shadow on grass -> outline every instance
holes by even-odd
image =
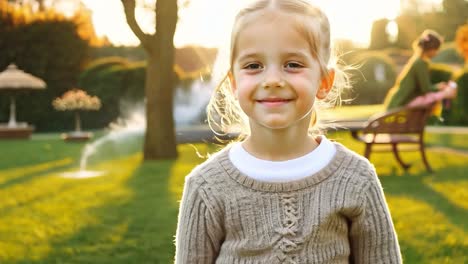
[[[452,194],[433,188],[438,184],[451,184],[455,186],[461,182],[466,181],[467,177],[461,177],[467,169],[462,166],[448,166],[437,169],[435,173],[428,173],[424,171],[405,173],[399,176],[391,175],[379,175],[388,202],[391,207],[397,233],[401,235],[400,244],[406,263],[465,263],[467,259],[468,245],[465,241],[465,235],[468,230],[468,212],[465,207],[457,197],[450,197]]]
[[[0,170],[8,170],[14,168],[32,166],[31,161],[34,164],[51,162],[67,158],[74,160],[79,160],[82,148],[85,146],[85,143],[71,143],[63,142],[63,140],[57,139],[48,141],[40,140],[17,140],[5,141],[0,140],[0,149],[2,150],[0,153]]]
[[[436,191],[427,184],[428,180],[439,181],[444,181],[459,180],[459,178],[451,177],[449,173],[458,168],[446,168],[444,169],[439,169],[437,174],[429,174],[425,172],[418,174],[405,174],[401,176],[388,176],[380,177],[386,195],[402,195],[423,201],[428,204],[432,205],[436,209],[442,213],[454,224],[466,231],[468,231],[468,223],[466,220],[468,217],[468,211],[456,205],[447,199],[447,197]],[[443,180],[438,178],[443,177]]]
[[[24,167],[7,169],[7,171],[0,171],[1,176],[7,178],[6,180],[2,179],[4,181],[0,183],[0,190],[5,189],[12,186],[16,184],[22,184],[33,179],[46,175],[57,172],[65,170],[73,167],[72,159],[64,159],[62,160],[45,163],[30,169]],[[9,177],[4,175],[8,175],[9,174],[16,174]]]

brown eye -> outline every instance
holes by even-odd
[[[263,68],[261,64],[257,63],[251,63],[247,64],[247,65],[243,67],[243,69],[250,70],[259,70]]]
[[[285,68],[295,69],[299,68],[303,68],[304,66],[302,64],[295,62],[289,62],[285,64]]]

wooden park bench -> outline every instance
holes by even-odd
[[[433,105],[424,107],[405,107],[392,110],[372,116],[365,122],[342,122],[341,125],[348,128],[351,131],[353,138],[366,144],[364,155],[369,160],[374,145],[390,145],[395,158],[405,171],[411,166],[405,162],[401,159],[399,152],[401,151],[398,147],[399,144],[410,144],[417,145],[417,149],[404,149],[407,150],[418,150],[420,153],[427,171],[432,172],[431,167],[428,162],[425,151],[424,132],[427,120],[431,114]],[[389,151],[387,149],[383,151]]]

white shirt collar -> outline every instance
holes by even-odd
[[[332,159],[336,152],[336,148],[334,144],[324,136],[321,136],[321,141],[317,148],[303,156],[293,159],[285,161],[272,161],[260,159],[252,155],[245,150],[240,143],[234,144],[229,151],[229,157],[234,166],[247,176],[261,181],[272,182],[284,182],[298,180],[310,176],[324,168]]]

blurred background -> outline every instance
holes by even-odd
[[[37,89],[22,84],[11,87],[0,78],[0,263],[20,264],[35,263],[172,263],[174,254],[174,238],[179,203],[185,176],[221,146],[205,141],[207,129],[205,108],[222,71],[218,73],[218,66],[223,65],[234,14],[247,0],[60,0],[0,0],[0,75],[18,67],[13,76],[26,77]],[[468,23],[468,1],[462,0],[314,0],[329,16],[340,64],[357,66],[350,74],[353,87],[342,96],[347,100],[341,109],[332,110],[337,118],[366,120],[370,115],[384,111],[383,99],[412,53],[412,42],[426,29],[437,30],[446,40],[431,66],[431,81],[435,83],[452,79],[458,82],[458,96],[442,113],[441,118],[430,121],[425,138],[428,148],[428,158],[435,172],[427,173],[418,153],[405,153],[402,158],[413,166],[408,170],[402,170],[389,153],[373,155],[372,160],[381,179],[399,238],[405,263],[468,263],[468,140],[468,65],[455,41],[457,29]],[[361,154],[364,146],[345,131],[332,131],[328,136]],[[40,84],[31,75],[44,80]]]
[[[72,115],[58,111],[51,106],[51,100],[76,87],[100,98],[102,105],[101,111],[83,113],[82,120],[90,130],[103,128],[127,112],[143,104],[145,95],[144,89],[147,54],[137,38],[128,25],[121,1],[113,0],[42,0],[2,1],[0,5],[0,69],[5,69],[10,63],[14,63],[24,70],[40,77],[47,83],[47,90],[40,92],[25,92],[17,103],[17,114],[22,120],[35,125],[37,131],[59,131],[71,129],[74,123],[65,121]],[[392,86],[399,71],[412,53],[411,46],[413,40],[425,29],[430,28],[439,32],[446,40],[434,62],[444,64],[437,69],[442,72],[453,71],[463,67],[463,58],[456,51],[454,40],[457,27],[466,23],[468,11],[466,1],[462,0],[385,0],[327,1],[313,1],[328,13],[332,24],[332,34],[342,61],[346,64],[361,65],[357,70],[352,72],[353,90],[343,97],[352,99],[349,104],[358,105],[381,104],[388,89]],[[177,29],[174,36],[175,55],[174,70],[175,76],[174,105],[174,117],[177,125],[199,124],[205,119],[204,108],[215,84],[210,78],[218,53],[228,40],[232,18],[238,8],[247,1],[192,0],[179,2]],[[154,0],[138,0],[135,10],[136,19],[144,33],[155,34],[155,23]],[[0,122],[7,122],[9,113],[9,96],[0,96]],[[444,124],[451,125],[466,125],[467,119],[448,118]],[[443,77],[433,74],[435,79]]]

